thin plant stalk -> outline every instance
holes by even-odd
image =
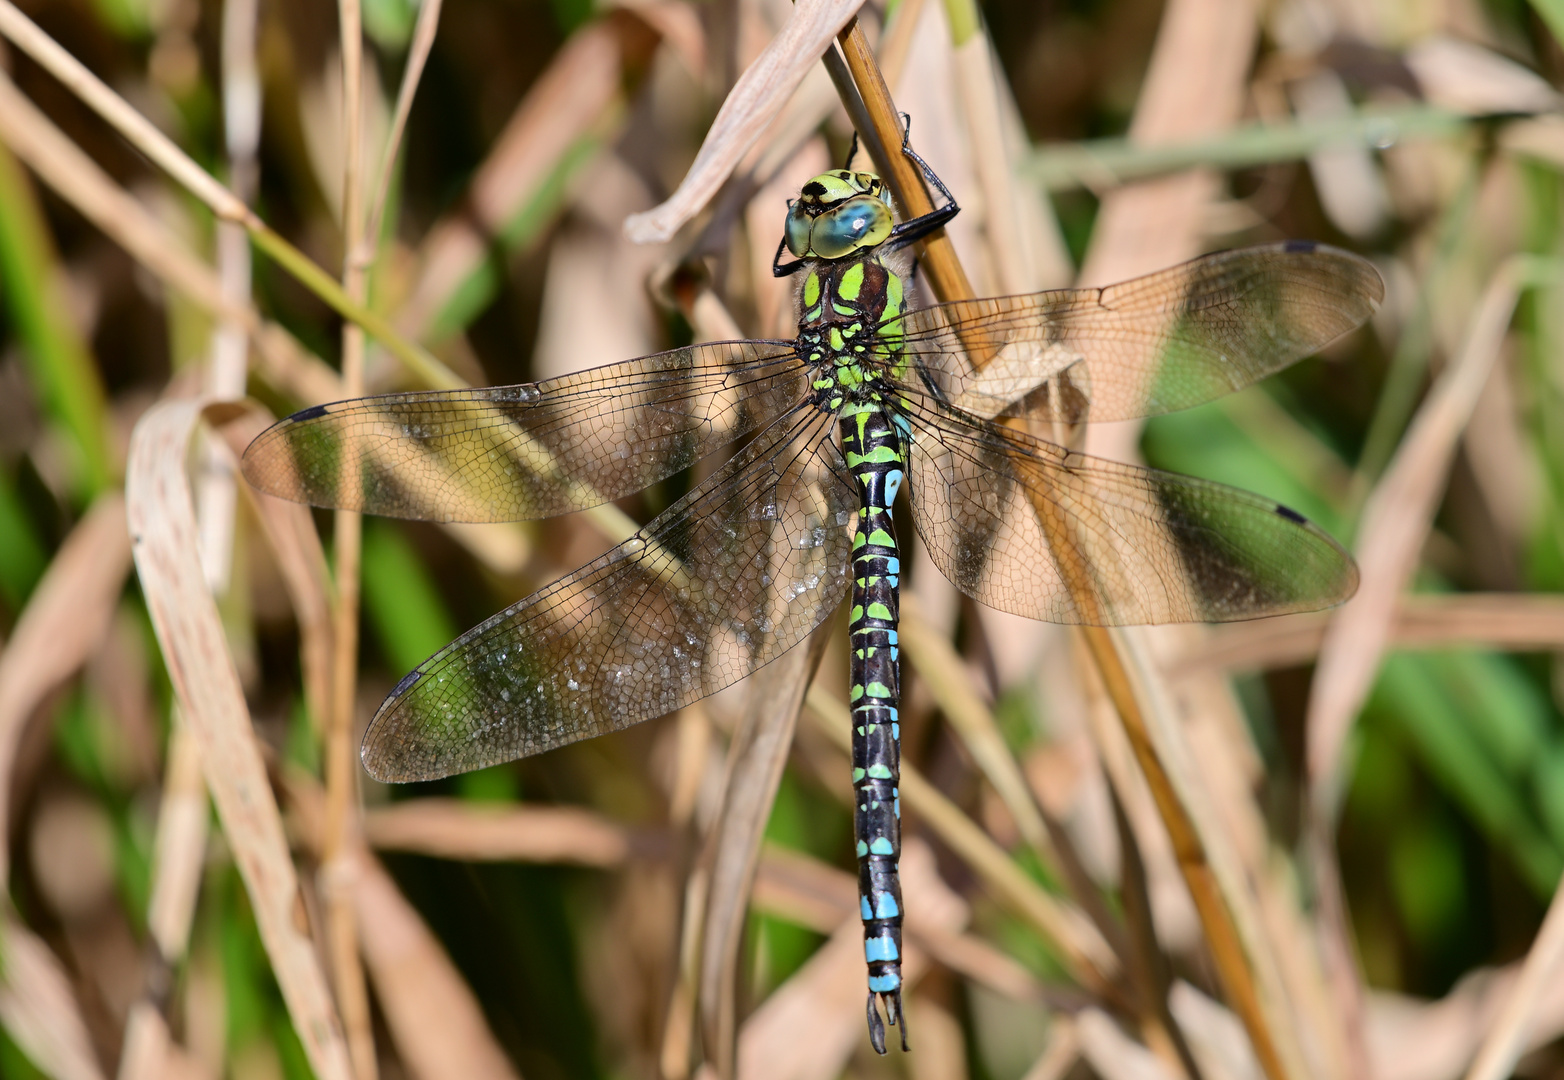
[[[334,517],[334,578],[332,694],[325,739],[326,808],[322,868],[326,896],[330,958],[348,1045],[358,1080],[374,1080],[377,1066],[366,984],[359,958],[352,880],[359,827],[356,761],[352,743],[355,713],[362,530],[362,515],[350,510],[336,510]],[[343,291],[356,305],[364,303],[367,270],[353,257],[363,242],[363,180],[361,167],[363,130],[362,14],[358,0],[339,0],[345,149],[342,212],[344,264]],[[343,324],[341,388],[351,398],[363,393],[364,335],[362,327],[350,321]],[[346,490],[357,490],[357,476],[345,478]]]
[[[356,249],[350,249],[350,262],[366,269],[372,264],[382,228],[383,216],[388,202],[397,159],[415,95],[436,36],[443,0],[423,0],[420,6],[396,103],[394,115],[374,181],[375,187],[362,236]]]
[[[1242,1021],[1267,1080],[1289,1080],[1266,1017],[1241,936],[1205,852],[1205,846],[1156,751],[1129,670],[1110,631],[1099,625],[1081,628],[1136,755],[1172,841],[1182,875],[1190,891],[1230,1006]],[[900,146],[901,124],[861,29],[854,19],[840,35],[843,52],[881,142],[888,147]],[[974,298],[973,290],[947,239],[936,233],[927,244],[923,267],[938,297],[945,302]],[[892,189],[911,217],[929,212],[933,207],[921,180],[904,154],[888,153]],[[1068,536],[1049,536],[1083,612],[1094,609],[1089,585],[1066,565],[1073,546]],[[1047,528],[1053,516],[1039,507],[1039,519]],[[987,358],[974,356],[975,363]]]

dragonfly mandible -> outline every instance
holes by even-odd
[[[1384,296],[1381,278],[1365,259],[1321,244],[1288,242],[1213,254],[1117,285],[911,307],[912,244],[946,224],[960,209],[932,170],[903,145],[944,200],[931,214],[898,223],[882,179],[845,168],[812,178],[790,204],[773,272],[796,277],[796,339],[719,341],[679,348],[554,379],[508,387],[380,395],[306,408],[267,430],[245,451],[243,473],[256,488],[296,501],[395,517],[451,522],[539,520],[635,493],[742,439],[742,447],[673,505],[609,552],[477,625],[402,678],[371,720],[361,748],[364,767],[380,781],[422,781],[517,759],[664,715],[731,685],[799,643],[850,595],[852,773],[871,1042],[885,1053],[883,1009],[907,1046],[901,968],[898,586],[903,567],[892,509],[904,489],[914,526],[934,563],[968,597],[1033,620],[1104,625],[1238,620],[1327,607],[1354,593],[1358,570],[1342,546],[1294,511],[1256,495],[1198,479],[1085,456],[1044,438],[1060,423],[1130,419],[1193,406],[1249,385],[1316,351],[1367,320]]]

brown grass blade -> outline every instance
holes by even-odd
[[[247,484],[243,485],[279,571],[298,625],[301,639],[300,657],[305,704],[313,722],[319,724],[326,714],[329,691],[332,635],[329,574],[325,554],[308,507],[256,491]],[[271,423],[271,415],[255,405],[247,405],[245,411],[220,427],[232,456],[227,465],[231,471],[247,445]]]
[[[828,942],[749,1017],[738,1039],[738,1075],[745,1080],[829,1080],[839,1075],[862,1037],[864,986],[861,922],[855,913],[834,932]],[[968,917],[967,905],[940,880],[929,847],[912,841],[903,848],[901,867],[905,890],[919,898],[918,912],[908,909],[909,929],[921,922],[949,932],[960,931]],[[927,954],[913,937],[906,950],[905,977],[911,987],[927,969]]]
[[[1511,988],[1504,996],[1498,1015],[1488,1028],[1487,1033],[1466,1076],[1466,1080],[1503,1080],[1512,1075],[1517,1062],[1534,1036],[1545,988],[1556,981],[1564,951],[1564,887],[1555,891],[1541,926]]]
[[[127,511],[141,586],[176,694],[197,743],[221,824],[249,893],[257,925],[297,1033],[317,1074],[326,1080],[347,1080],[352,1076],[340,1027],[314,948],[301,922],[303,910],[281,820],[251,729],[248,711],[213,599],[200,572],[198,539],[185,464],[190,440],[202,415],[200,402],[178,401],[154,405],[135,427],[127,476]]]
[[[352,895],[360,925],[373,929],[362,936],[361,945],[378,1001],[407,1072],[418,1080],[458,1077],[474,1080],[507,1080],[520,1076],[496,1043],[477,999],[439,943],[381,865],[372,857],[362,852],[357,856]]]
[[[365,814],[365,839],[376,849],[404,851],[462,861],[508,861],[569,864],[605,868],[620,866],[632,853],[635,843],[629,831],[588,810],[561,806],[484,805],[454,799],[426,798],[377,808]]]
[[[631,216],[625,223],[626,235],[637,244],[667,242],[681,226],[698,214],[778,114],[843,26],[855,15],[863,0],[804,0],[796,5],[786,25],[741,76],[724,101],[683,181],[668,200],[647,212]]]
[[[752,901],[755,910],[763,911],[829,935],[856,912],[857,885],[852,875],[795,851],[768,845],[762,855]],[[979,937],[944,927],[939,921],[920,917],[909,923],[908,932],[939,964],[1003,996],[1024,1001],[1065,1000],[1069,997],[1041,984],[1023,965]]]
[[[129,570],[130,543],[125,526],[123,497],[116,491],[100,497],[64,542],[31,597],[0,657],[0,825],[11,802],[9,794],[17,747],[24,726],[43,699],[82,666],[108,628]],[[0,880],[9,879],[9,847],[0,844]]]
[[[1339,765],[1342,745],[1369,690],[1387,644],[1397,600],[1415,569],[1461,433],[1496,360],[1521,290],[1557,273],[1552,262],[1517,255],[1501,267],[1483,295],[1458,359],[1441,375],[1420,408],[1387,471],[1364,508],[1357,548],[1362,580],[1359,593],[1335,614],[1322,642],[1305,721],[1308,734],[1308,774],[1314,786],[1312,800],[1323,821],[1333,820],[1342,782]]]
[[[829,623],[814,632],[805,647],[797,647],[752,676],[745,719],[730,748],[723,808],[711,839],[713,855],[707,892],[698,997],[707,1057],[722,1078],[734,1076],[739,952],[765,825],[769,818],[805,694],[831,635]]]
[[[1396,599],[1386,646],[1397,649],[1437,649],[1466,646],[1533,651],[1549,650],[1564,646],[1564,599],[1548,594],[1498,593],[1464,593],[1456,594],[1404,594]],[[1188,650],[1163,665],[1169,677],[1177,679],[1213,671],[1226,672],[1295,666],[1310,661],[1319,651],[1334,613],[1322,612],[1281,617],[1251,624],[1228,624],[1211,628],[1201,642],[1192,642]]]
[[[0,919],[0,941],[3,945],[3,974],[0,978],[0,1022],[35,1065],[59,1080],[102,1080],[104,1075],[94,1055],[88,1031],[70,989],[68,978],[61,964],[47,946],[18,920],[7,914]]]

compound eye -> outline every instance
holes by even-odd
[[[816,256],[828,259],[840,258],[858,251],[874,247],[888,239],[893,226],[890,210],[882,201],[870,195],[857,195],[815,219],[811,237],[811,245]]]
[[[810,255],[810,236],[813,220],[800,203],[790,205],[785,221],[784,234],[787,248],[796,257],[801,258]]]

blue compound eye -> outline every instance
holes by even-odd
[[[796,257],[804,257],[810,255],[810,237],[813,220],[801,203],[794,202],[789,208],[784,225],[784,236],[788,250]]]
[[[857,251],[877,246],[888,238],[893,227],[890,210],[883,201],[871,195],[859,195],[850,199],[815,219],[810,240],[814,255],[827,259],[841,258]]]

